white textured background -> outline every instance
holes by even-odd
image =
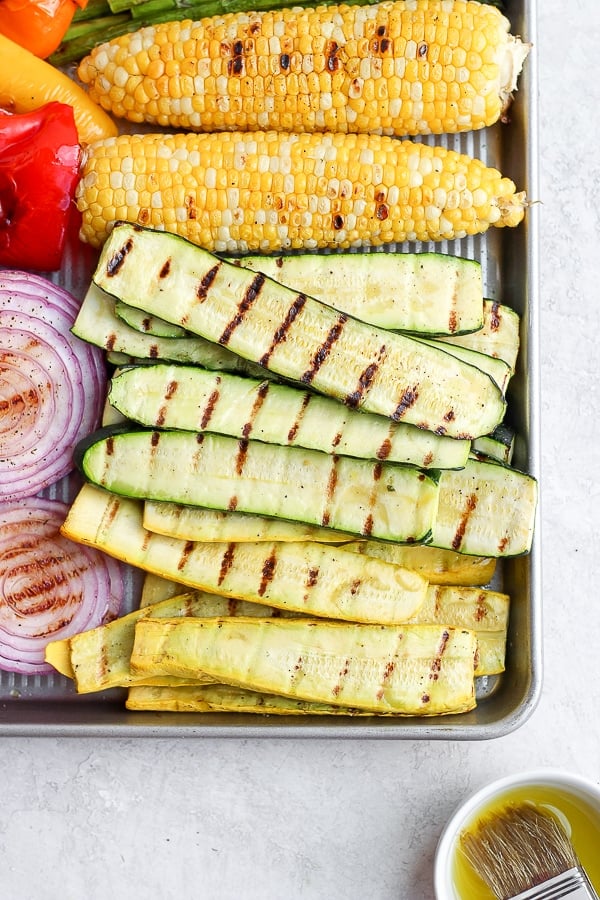
[[[5,900],[162,900],[196,898],[200,900],[364,900],[432,900],[431,862],[441,826],[462,796],[494,778],[519,769],[558,765],[600,780],[599,591],[600,400],[598,386],[598,316],[600,276],[600,157],[596,140],[600,102],[600,13],[596,0],[539,0],[539,59],[541,92],[541,219],[543,532],[545,681],[541,702],[529,721],[512,735],[487,743],[416,742],[232,741],[0,739],[0,899]]]

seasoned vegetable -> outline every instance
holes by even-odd
[[[109,401],[128,418],[149,427],[164,429],[177,429],[198,432],[209,431],[241,438],[251,438],[268,443],[302,447],[347,456],[416,465],[423,468],[460,468],[466,463],[471,442],[445,438],[404,423],[392,423],[383,417],[350,409],[333,399],[271,382],[212,372],[196,367],[163,365],[128,368],[111,380]]]
[[[483,309],[484,321],[481,329],[473,333],[448,337],[440,337],[439,340],[454,346],[459,346],[504,360],[514,374],[520,343],[520,316],[513,310],[504,304],[489,300],[484,300]]]
[[[483,326],[482,266],[474,260],[436,253],[388,253],[373,253],[305,254],[280,256],[246,256],[237,261],[245,267],[261,272],[278,282],[313,297],[361,320],[382,328],[431,335],[450,335],[476,331]]]
[[[41,276],[17,270],[2,270],[0,274],[0,501],[16,500],[33,495],[59,480],[73,469],[73,450],[76,443],[98,425],[105,392],[105,371],[101,352],[72,336],[71,330],[78,303],[71,294]]]
[[[52,670],[43,657],[47,643],[109,621],[119,614],[123,600],[124,584],[121,566],[114,560],[96,551],[72,542],[60,534],[59,530],[68,510],[67,504],[38,497],[0,504],[0,669],[27,674],[45,674]]]
[[[131,665],[133,671],[150,674],[169,674],[186,677],[198,671],[206,672],[217,680],[247,688],[307,700],[404,715],[430,715],[467,711],[475,706],[474,667],[476,640],[474,632],[447,627],[418,625],[394,627],[323,622],[315,620],[231,618],[213,619],[159,619],[143,618],[137,623]]]
[[[224,253],[276,252],[281,250],[381,246],[395,242],[451,240],[486,232],[490,226],[517,226],[523,219],[527,200],[511,180],[479,160],[449,149],[376,135],[249,133],[123,135],[91,145],[85,155],[76,203],[82,214],[81,239],[97,247],[105,241],[116,219],[176,232],[208,250]]]
[[[484,585],[492,580],[496,567],[496,557],[487,557],[467,556],[452,550],[446,550],[424,545],[402,545],[371,540],[350,543],[345,545],[346,550],[382,559],[418,572],[432,584],[473,586]]]
[[[125,354],[129,357],[145,360],[161,359],[201,365],[209,369],[243,372],[261,377],[268,377],[264,370],[223,347],[197,336],[182,338],[160,337],[137,330],[115,314],[116,300],[92,283],[82,303],[73,326],[73,333],[83,340],[109,351],[116,364],[115,353]],[[122,359],[118,364],[130,361]]]
[[[283,447],[245,439],[239,440],[209,433],[110,430],[95,433],[83,441],[76,453],[81,470],[89,481],[120,495],[144,499],[173,501],[187,505],[273,516],[314,525],[325,526],[354,534],[411,542],[428,539],[435,518],[438,500],[437,481],[415,468],[331,455],[298,447]]]
[[[117,126],[107,113],[91,100],[81,86],[68,76],[0,33],[0,107],[15,113],[30,112],[52,101],[58,101],[72,106],[80,142],[84,144],[117,134]]]
[[[62,530],[65,535],[94,547],[140,568],[209,592],[318,616],[346,619],[353,621],[399,622],[413,614],[424,600],[427,583],[421,576],[397,566],[353,554],[334,546],[312,543],[205,544],[181,541],[150,533],[142,527],[142,505],[88,485],[78,493]]]
[[[537,506],[537,483],[534,478],[508,466],[492,461],[469,459],[464,469],[459,472],[443,471],[440,476],[440,494],[439,507],[433,529],[432,544],[438,547],[456,550],[468,554],[500,557],[517,555],[530,552]]]
[[[56,50],[71,23],[76,9],[87,5],[87,0],[55,0],[51,3],[46,0],[3,0],[0,4],[0,33],[26,48],[38,57],[45,59]]]
[[[95,101],[119,117],[184,130],[212,131],[233,130],[328,131],[378,133],[401,136],[480,129],[497,121],[507,109],[529,46],[509,34],[510,22],[495,8],[481,3],[441,0],[398,1],[367,6],[322,6],[225,15],[207,19],[159,24],[100,45],[79,66],[78,75]]]
[[[338,532],[331,528],[311,526],[301,523],[255,515],[195,507],[166,502],[145,501],[142,522],[147,530],[182,540],[237,543],[242,542],[283,541],[288,542],[317,541],[323,543],[347,543],[348,533]]]
[[[52,102],[32,112],[13,115],[0,111],[0,265],[8,267],[52,271],[60,268],[76,185],[79,177],[80,149],[72,106],[62,103]]]
[[[115,228],[104,247],[94,277],[95,284],[130,304],[175,323],[264,366],[271,371],[341,400],[347,405],[456,438],[469,438],[490,432],[503,417],[505,405],[501,391],[488,375],[442,351],[406,336],[382,330],[350,318],[328,306],[255,273],[223,261],[180,237],[123,223]]]

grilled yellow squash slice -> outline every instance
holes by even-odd
[[[87,484],[81,489],[71,508],[61,531],[71,539],[89,544],[133,565],[201,590],[313,615],[346,620],[395,624],[404,621],[416,612],[425,599],[428,582],[417,573],[389,563],[347,552],[335,546],[313,543],[255,543],[239,544],[199,543],[180,541],[146,531],[142,526],[143,504],[138,501],[118,497]]]
[[[215,680],[259,691],[335,705],[407,715],[431,715],[463,712],[475,706],[474,672],[477,643],[473,631],[433,625],[415,625],[396,627],[326,622],[312,619],[196,618],[164,619],[141,618],[136,626],[131,665],[133,672],[189,677],[198,671],[211,675]]]

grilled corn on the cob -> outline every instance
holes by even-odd
[[[491,226],[515,226],[524,218],[525,194],[517,192],[514,183],[480,161],[444,148],[374,135],[256,133],[122,135],[87,147],[77,198],[82,217],[81,239],[100,247],[117,219],[174,232],[213,252],[278,251],[284,249],[348,248],[382,245],[394,242],[448,240],[484,232]]]
[[[200,20],[164,23],[121,36],[96,48],[80,63],[79,76],[95,101],[118,117],[186,130],[238,130],[327,131],[378,133],[402,136],[476,130],[498,121],[508,105],[529,46],[510,34],[510,22],[493,6],[468,0],[398,0],[367,6],[337,6],[228,14]]]

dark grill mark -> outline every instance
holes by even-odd
[[[421,42],[418,46],[417,50],[417,54],[419,58],[423,58],[427,56],[428,50],[428,44],[425,42]]]
[[[193,541],[186,541],[183,550],[180,555],[177,565],[177,570],[182,571],[185,567],[187,563],[189,557],[193,550],[195,545]]]
[[[334,230],[341,230],[344,225],[344,220],[343,215],[337,214],[333,217],[333,222],[332,222]]]
[[[155,358],[153,359],[159,358],[159,348],[157,344],[152,344],[149,349],[149,354],[150,358]]]
[[[382,24],[383,25],[378,26],[377,30],[377,34],[380,38],[386,34],[386,26]]]
[[[232,58],[227,61],[227,70],[229,75],[239,75],[243,72],[244,64],[244,60],[243,55],[244,49],[242,41],[239,40],[234,42],[232,50],[233,54]]]
[[[311,398],[311,394],[305,393],[303,397],[301,408],[294,423],[288,432],[287,440],[290,445],[294,441]]]
[[[373,477],[374,481],[380,480],[382,474],[383,468],[382,463],[378,461],[375,465],[373,469]]]
[[[196,294],[197,298],[201,303],[205,301],[208,292],[216,277],[221,264],[220,262],[219,262],[205,273],[200,281],[196,290]]]
[[[380,48],[382,53],[386,53],[390,49],[392,45],[390,39],[386,38],[383,38],[380,43]]]
[[[14,414],[21,411],[25,406],[30,407],[39,405],[40,402],[38,392],[34,389],[30,389],[20,394],[14,395],[6,400],[0,400],[0,413],[5,414]]]
[[[441,669],[442,657],[449,640],[449,631],[444,630],[441,637],[440,644],[438,648],[437,653],[432,662],[429,674],[429,679],[434,681],[438,680]]]
[[[453,410],[450,410],[446,413],[445,413],[443,417],[444,421],[449,422],[453,421],[455,418],[455,414]]]
[[[227,345],[233,332],[242,322],[247,312],[261,292],[265,279],[265,275],[259,272],[253,279],[247,288],[242,299],[239,304],[237,313],[228,324],[218,340],[220,344]]]
[[[249,443],[247,439],[241,439],[238,443],[238,450],[236,455],[235,466],[236,474],[241,475],[246,461]]]
[[[334,495],[336,489],[338,478],[337,465],[340,457],[334,455],[332,458],[332,465],[329,476],[326,492],[326,501],[325,510],[322,517],[322,526],[328,526],[330,521],[330,512],[328,507]]]
[[[304,383],[311,383],[318,371],[326,360],[333,346],[340,336],[343,330],[344,326],[348,320],[346,315],[342,314],[338,318],[336,322],[329,331],[325,340],[318,349],[314,355],[310,366],[303,374],[300,379]]]
[[[342,437],[342,432],[337,432],[334,436],[333,440],[332,441],[332,449],[334,449],[338,446],[341,441]]]
[[[478,500],[476,494],[470,494],[467,498],[465,511],[462,516],[458,527],[452,540],[452,549],[457,550],[460,548],[471,515],[476,508]]]
[[[500,306],[498,302],[494,301],[491,308],[490,321],[490,331],[497,331],[500,327],[501,323]]]
[[[449,331],[453,334],[456,330],[458,325],[458,321],[456,311],[452,310],[449,317]]]
[[[227,510],[230,512],[234,512],[237,508],[238,502],[238,498],[236,495],[232,495],[229,501],[227,506]]]
[[[200,423],[200,428],[205,430],[211,418],[220,395],[218,387],[211,392],[203,412]],[[217,384],[220,384],[220,378],[217,378]]]
[[[288,332],[296,318],[306,303],[306,296],[299,293],[289,308],[283,321],[275,332],[268,350],[259,360],[260,364],[267,367],[271,356],[278,344],[284,341]]]
[[[150,329],[152,322],[151,317],[144,317],[142,321],[142,328],[144,332],[148,332]]]
[[[171,380],[167,386],[167,389],[164,396],[166,400],[171,400],[175,394],[178,388],[179,384],[176,380]]]
[[[105,346],[107,351],[111,352],[114,348],[117,340],[117,336],[114,332],[108,335],[107,340]]]
[[[159,278],[163,279],[167,277],[170,271],[171,266],[171,262],[170,258],[165,261],[159,273]]]
[[[359,579],[355,579],[352,583],[350,587],[350,595],[355,596],[359,589],[361,585],[361,580]]]
[[[509,536],[505,535],[500,541],[498,545],[498,549],[500,553],[504,553],[505,549],[509,542]]]
[[[359,383],[357,389],[352,393],[347,395],[344,401],[349,407],[354,408],[358,407],[362,399],[365,392],[370,387],[379,367],[379,363],[372,362],[359,376]]]
[[[114,438],[110,435],[106,440],[105,446],[106,450],[106,455],[111,457],[114,453]]]
[[[313,588],[317,582],[319,574],[319,567],[313,567],[309,569],[308,576],[306,584],[307,588]]]
[[[261,581],[258,590],[258,595],[263,597],[269,584],[273,580],[277,562],[276,552],[274,550],[265,561],[263,565]]]
[[[252,408],[249,421],[245,423],[242,429],[242,435],[244,439],[249,437],[257,415],[269,391],[269,383],[265,381],[259,385],[255,399]]]
[[[282,69],[285,70],[289,68],[290,64],[290,58],[288,54],[284,53],[280,55],[280,64]]]
[[[476,605],[475,616],[475,621],[480,622],[484,620],[487,616],[487,611],[485,595],[486,594],[480,593],[477,598]]]
[[[402,395],[400,402],[397,407],[392,416],[393,420],[398,420],[402,418],[408,409],[410,409],[415,403],[418,397],[418,393],[417,386],[415,386],[406,388]]]
[[[423,459],[423,465],[425,466],[430,466],[433,460],[433,454],[431,451],[427,453]]]
[[[126,242],[121,247],[108,261],[106,267],[106,271],[107,277],[112,277],[118,274],[124,263],[126,256],[130,253],[133,248],[133,238],[128,238]]]
[[[221,585],[226,577],[232,565],[236,546],[233,542],[228,544],[228,546],[222,557],[218,579],[218,585]]]
[[[389,208],[385,203],[381,203],[376,210],[376,217],[380,220],[386,220],[389,215]]]
[[[382,685],[378,691],[376,696],[378,700],[382,700],[384,696],[384,687],[391,677],[395,669],[395,663],[392,659],[386,665],[384,671],[382,681]]]
[[[160,432],[156,431],[153,431],[151,435],[151,446],[152,448],[156,448],[159,444],[160,440]]]
[[[337,55],[340,48],[336,41],[333,40],[328,42],[325,53],[326,59],[325,63],[328,71],[333,72],[337,71],[341,66],[341,62]]]

